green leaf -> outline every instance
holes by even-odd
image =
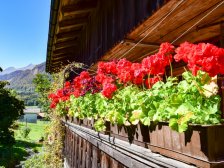
[[[187,130],[188,128],[188,124],[185,122],[179,123],[178,119],[172,118],[174,119],[170,119],[169,123],[169,127],[173,130],[177,131],[177,132],[181,133]]]
[[[94,127],[97,132],[104,131],[106,130],[106,127],[104,121],[101,119],[97,120],[94,124]]]
[[[142,111],[140,110],[135,110],[131,112],[133,113],[132,114],[130,118],[129,117],[129,121],[134,125],[137,125],[139,122],[140,118],[142,114]]]
[[[178,133],[178,126],[177,119],[173,119],[175,118],[169,120],[169,127],[173,130],[177,131]]]
[[[150,126],[151,122],[150,118],[148,117],[143,118],[141,119],[141,123],[146,126]]]
[[[188,124],[187,123],[183,123],[179,125],[178,126],[178,132],[181,133],[187,130],[188,128]]]

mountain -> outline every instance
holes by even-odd
[[[32,83],[33,79],[37,73],[45,73],[45,62],[37,65],[35,65],[31,64],[23,68],[21,68],[18,70],[13,71],[13,72],[2,75],[0,75],[0,80],[6,80],[10,82],[10,84],[8,87],[13,89],[17,91],[17,92],[25,102],[26,105],[36,105],[37,94],[34,91],[34,87]],[[33,65],[33,69],[32,67]]]
[[[20,68],[16,69],[18,70],[31,70],[37,65],[31,64],[28,65],[24,67]]]
[[[15,67],[9,67],[7,68],[1,72],[0,71],[0,76],[3,75],[8,74],[17,70],[16,69]]]
[[[9,74],[18,70],[23,70],[21,71],[27,70],[31,70],[37,65],[32,64],[28,64],[30,65],[21,68],[9,67],[4,70],[2,71],[4,72],[0,72],[0,76],[7,74]]]

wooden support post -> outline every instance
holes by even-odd
[[[224,118],[224,75],[220,75],[219,74],[218,79],[219,93],[221,97],[221,104],[222,118]],[[220,47],[224,48],[224,22],[221,22],[220,25]]]
[[[220,28],[220,45],[223,49],[224,47],[224,20],[222,23],[221,21]]]

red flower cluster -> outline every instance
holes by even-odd
[[[117,88],[115,84],[109,83],[105,83],[107,84],[104,84],[102,92],[103,95],[108,98],[112,98],[113,93],[117,90]]]
[[[186,42],[182,44],[176,50],[176,54],[174,58],[177,62],[181,60],[182,60],[188,64],[188,68],[191,70],[194,75],[196,75],[198,70],[201,70],[207,72],[212,77],[218,74],[224,74],[224,49],[220,48],[217,47],[211,44],[207,43],[192,44],[187,42]]]
[[[169,43],[162,43],[161,45],[158,53],[154,55],[150,56],[147,57],[142,60],[142,67],[146,69],[147,73],[154,75],[163,75],[165,72],[165,67],[171,64],[172,60],[172,54],[174,51],[174,46],[173,46]]]
[[[100,62],[98,65],[98,70],[97,79],[100,83],[106,83],[104,81],[108,81],[110,82],[106,82],[107,83],[111,83],[117,80],[121,83],[125,84],[129,82],[137,85],[141,85],[144,84],[145,80],[146,77],[152,75],[163,75],[165,72],[165,67],[171,63],[172,61],[172,54],[174,51],[174,46],[173,46],[169,43],[162,43],[160,47],[159,52],[156,54],[143,59],[142,63],[133,63],[125,59],[125,58],[120,60],[116,62],[115,61],[104,63],[106,62]],[[113,79],[112,77],[108,76],[113,76]]]
[[[91,77],[89,73],[85,71],[84,71],[80,73],[80,75],[75,78],[74,78],[73,82],[65,82],[64,87],[63,89],[60,89],[55,92],[57,93],[53,93],[49,95],[49,97],[52,101],[50,106],[51,108],[55,108],[58,102],[65,101],[69,100],[70,96],[73,95],[76,97],[82,96],[86,94],[88,92],[94,93],[99,92],[102,90],[101,86],[96,82],[95,77]]]
[[[58,102],[59,103],[61,101],[67,101],[69,99],[70,95],[71,94],[67,94],[69,93],[65,91],[67,90],[62,89],[58,89],[56,93],[49,94],[48,98],[52,100],[51,105],[50,103],[50,108],[55,108]]]
[[[113,94],[117,90],[116,81],[118,81],[122,84],[132,83],[138,85],[144,85],[148,88],[151,88],[153,84],[162,79],[157,75],[163,75],[165,71],[165,67],[171,63],[172,59],[172,54],[175,48],[171,44],[167,43],[161,44],[159,52],[156,54],[143,59],[142,63],[133,63],[125,59],[122,59],[118,61],[104,62],[99,62],[96,76],[91,77],[89,73],[85,71],[81,72],[80,75],[74,78],[73,82],[66,82],[63,89],[59,89],[56,93],[48,95],[52,101],[51,108],[55,108],[58,102],[65,101],[69,99],[70,95],[74,95],[76,97],[82,96],[89,92],[93,94],[99,92],[103,95],[108,98],[112,98]],[[155,77],[150,77],[151,75],[155,75]]]
[[[110,61],[112,62],[99,62],[98,64],[98,68],[97,72],[99,73],[114,74],[114,75],[117,74],[116,63],[115,61]]]
[[[146,86],[147,88],[151,88],[154,84],[162,79],[162,75],[164,75],[166,66],[170,65],[172,61],[172,54],[174,54],[174,47],[169,43],[162,43],[160,47],[159,52],[151,56],[144,58],[141,63],[133,63],[125,59],[122,59],[118,61],[104,62],[99,62],[98,67],[97,74],[91,77],[89,73],[85,71],[81,72],[72,82],[66,82],[63,89],[59,89],[56,93],[50,94],[49,97],[52,101],[51,108],[55,108],[58,102],[69,100],[70,95],[74,95],[76,97],[82,96],[89,92],[93,94],[100,92],[107,98],[112,98],[114,93],[117,89],[117,81],[121,84],[133,83],[133,84]],[[224,49],[215,46],[207,43],[193,44],[186,42],[176,49],[176,54],[174,57],[175,61],[179,61],[182,60],[187,63],[189,68],[195,75],[199,69],[209,73],[210,76],[214,76],[218,74],[224,74]]]

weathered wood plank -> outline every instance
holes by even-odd
[[[87,141],[85,140],[83,140],[82,153],[82,162],[80,166],[83,168],[86,168],[86,158],[87,160],[86,155],[86,149]]]
[[[97,168],[98,166],[98,156],[99,158],[98,153],[98,149],[94,146],[92,146],[92,153],[93,151],[92,158],[92,168]]]
[[[83,13],[90,12],[95,9],[97,5],[97,1],[89,1],[88,3],[85,1],[81,1],[78,3],[70,5],[72,4],[64,6],[62,6],[61,10],[64,15],[78,14]]]
[[[92,166],[92,146],[87,140],[87,146],[86,159],[86,168],[91,168]]]
[[[181,162],[163,157],[162,156],[153,154],[150,150],[135,145],[131,145],[127,142],[122,141],[115,138],[115,139],[106,135],[99,134],[92,130],[69,123],[69,126],[71,130],[72,131],[76,134],[89,142],[93,145],[93,152],[92,167],[96,166],[96,165],[100,166],[99,157],[99,153],[100,151],[105,153],[109,156],[116,160],[120,163],[127,167],[137,168],[144,167],[171,167],[169,168],[180,167],[182,168],[193,167],[188,165]]]
[[[109,162],[110,164],[109,159],[108,155],[103,152],[101,152],[101,168],[110,168]]]

